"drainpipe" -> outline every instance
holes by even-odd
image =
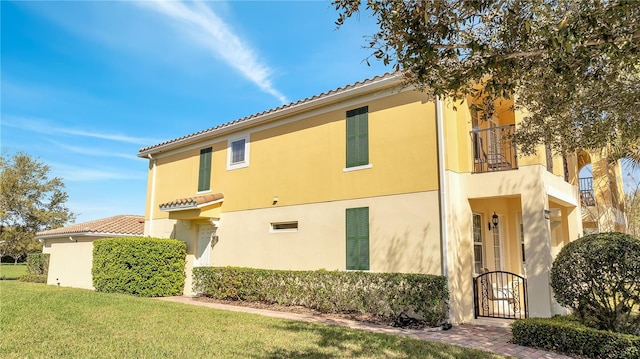
[[[147,155],[152,164],[152,171],[151,192],[149,208],[149,233],[146,235],[154,237],[153,228],[153,215],[155,199],[155,195],[156,173],[156,164],[157,160],[153,158],[151,154]]]
[[[441,267],[442,275],[445,277],[447,290],[449,291],[448,254],[448,242],[447,219],[446,179],[445,176],[445,158],[444,154],[445,148],[444,144],[443,113],[443,103],[441,99],[437,97],[436,102],[436,121],[437,143],[438,178],[439,184],[439,202],[440,224],[441,250]],[[447,330],[451,328],[451,324],[448,320],[443,326],[443,329]],[[450,313],[447,313],[447,319],[450,319]]]

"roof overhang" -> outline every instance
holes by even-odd
[[[45,235],[38,236],[34,237],[38,240],[44,240],[56,238],[80,237],[99,237],[103,238],[114,237],[141,237],[141,234],[135,234],[119,233],[97,232],[71,232],[69,233],[61,233]]]
[[[187,210],[200,209],[217,204],[221,203],[224,201],[224,197],[223,199],[215,200],[213,201],[200,204],[183,204],[177,205],[167,208],[160,208],[161,211],[166,212],[184,211]]]
[[[190,220],[220,218],[221,206],[224,200],[224,195],[221,193],[215,193],[186,198],[177,199],[170,202],[160,204],[159,206],[161,211],[169,213],[169,219]]]

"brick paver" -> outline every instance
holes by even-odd
[[[200,301],[184,296],[158,298],[162,300],[225,310],[257,314],[272,317],[310,322],[317,322],[394,335],[400,335],[423,340],[451,344],[469,348],[478,349],[524,359],[571,359],[571,357],[547,351],[508,343],[512,338],[510,328],[481,325],[473,325],[467,324],[456,326],[447,331],[436,329],[413,330],[390,327],[339,318],[331,318],[322,316],[284,312]]]

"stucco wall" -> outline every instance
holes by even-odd
[[[392,93],[380,98],[363,97],[323,109],[297,115],[231,135],[207,139],[197,144],[156,155],[155,192],[152,217],[149,209],[151,198],[151,179],[148,186],[146,219],[168,218],[167,213],[159,210],[158,205],[176,199],[198,195],[197,188],[200,149],[212,147],[211,193],[222,192],[225,197],[223,211],[228,212],[271,207],[274,196],[278,196],[280,206],[297,205],[436,190],[438,186],[435,129],[435,106],[420,92]],[[343,171],[346,164],[346,110],[369,106],[369,161],[371,168],[355,171]],[[249,136],[249,166],[227,171],[227,150],[228,140],[244,134]],[[148,175],[153,179],[154,171],[152,167]]]
[[[238,266],[271,269],[312,270],[320,269],[333,270],[346,270],[346,258],[345,212],[347,208],[370,207],[370,270],[374,272],[404,272],[440,274],[441,262],[437,191],[407,194],[294,206],[276,206],[272,208],[222,213],[217,233],[219,240],[212,250],[212,266]],[[185,294],[191,294],[191,269],[194,265],[198,226],[208,222],[160,219],[154,220],[155,236],[177,238],[187,243],[187,279],[185,283]],[[298,221],[298,232],[270,232],[270,223]]]
[[[98,239],[94,237],[74,237],[74,242],[70,241],[68,237],[58,239],[47,239],[44,252],[50,254],[49,270],[48,271],[47,284],[71,287],[89,289],[93,289],[91,272],[92,264],[93,240]]]

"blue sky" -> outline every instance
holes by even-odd
[[[371,52],[363,48],[365,36],[376,31],[375,20],[364,15],[350,21],[339,30],[335,29],[336,12],[327,1],[140,2],[122,1],[1,1],[1,68],[0,139],[3,152],[23,151],[38,158],[51,167],[51,175],[63,178],[69,195],[68,206],[78,215],[76,223],[117,214],[144,214],[148,161],[136,157],[139,148],[194,132],[390,71],[374,60],[369,67],[363,61]]]

